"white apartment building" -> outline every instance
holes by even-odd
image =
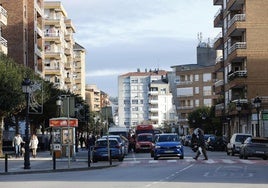
[[[2,30],[2,26],[6,26],[7,24],[7,12],[1,5],[0,8],[0,52],[5,53],[3,54],[7,54],[7,41],[6,39],[2,37],[1,30]]]
[[[134,127],[139,124],[147,123],[152,124],[156,127],[160,127],[165,123],[174,123],[175,111],[172,104],[172,95],[169,89],[169,84],[163,80],[166,80],[167,72],[162,70],[149,71],[141,72],[139,70],[136,72],[131,72],[118,76],[118,106],[119,126],[125,126],[128,128]]]

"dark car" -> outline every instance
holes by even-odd
[[[268,140],[267,138],[253,137],[249,137],[243,142],[240,148],[240,152],[239,157],[242,159],[246,159],[249,157],[260,157],[264,159],[265,160],[267,160],[268,156]]]
[[[183,159],[184,157],[184,149],[182,144],[181,143],[177,134],[169,133],[164,133],[158,135],[155,141],[153,154],[154,158],[154,160],[157,160],[162,157],[180,157],[180,159]]]
[[[206,143],[206,149],[212,151],[224,151],[226,150],[227,140],[223,137],[210,136],[207,140]]]
[[[106,138],[101,138],[97,140],[93,149],[92,156],[93,154],[93,162],[96,162],[102,160],[108,160],[108,139]],[[124,157],[124,155],[121,144],[120,144],[116,138],[109,138],[109,147],[112,160],[113,159],[118,159],[118,161],[123,161]]]

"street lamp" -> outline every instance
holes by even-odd
[[[61,97],[58,97],[57,101],[56,99],[56,104],[58,108],[58,117],[62,116],[61,115],[61,111],[62,101]]]
[[[242,109],[242,106],[239,100],[236,104],[236,109],[238,112],[238,116],[239,120],[238,125],[238,130],[240,130],[240,113]]]
[[[259,137],[260,135],[260,133],[259,120],[260,122],[259,117],[259,111],[261,104],[262,100],[261,102],[261,99],[257,96],[254,100],[253,102],[257,112],[257,123],[256,132],[256,136]]]
[[[26,99],[26,114],[25,131],[25,146],[24,163],[24,169],[30,169],[30,157],[29,152],[30,154],[29,141],[29,114],[28,110],[29,104],[29,96],[30,92],[31,80],[29,78],[25,78],[22,82],[22,90],[25,95]]]

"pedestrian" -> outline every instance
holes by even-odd
[[[208,160],[207,154],[206,151],[205,144],[204,133],[202,129],[198,128],[194,130],[194,134],[196,135],[197,139],[197,145],[198,147],[197,152],[195,157],[192,158],[196,160],[198,159],[198,158],[201,154],[202,153],[204,157],[204,160]]]
[[[16,158],[20,156],[21,154],[21,144],[24,143],[25,143],[21,137],[20,134],[16,134],[14,138],[13,139],[12,145],[15,149],[15,154]]]
[[[38,142],[39,144],[38,138],[34,133],[31,137],[29,145],[30,149],[31,147],[32,152],[32,156],[35,158],[37,154]]]

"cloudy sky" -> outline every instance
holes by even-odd
[[[212,41],[221,30],[213,28],[213,22],[214,16],[220,7],[213,6],[213,0],[60,0],[65,8],[68,18],[72,19],[74,25],[76,29],[74,36],[75,40],[86,49],[87,53],[86,58],[86,84],[95,84],[103,91],[114,97],[118,95],[117,83],[119,75],[129,72],[137,71],[138,67],[141,71],[152,69],[158,69],[171,70],[170,67],[175,65],[196,63],[196,47],[198,43],[198,33],[202,33],[202,38],[204,42]]]

